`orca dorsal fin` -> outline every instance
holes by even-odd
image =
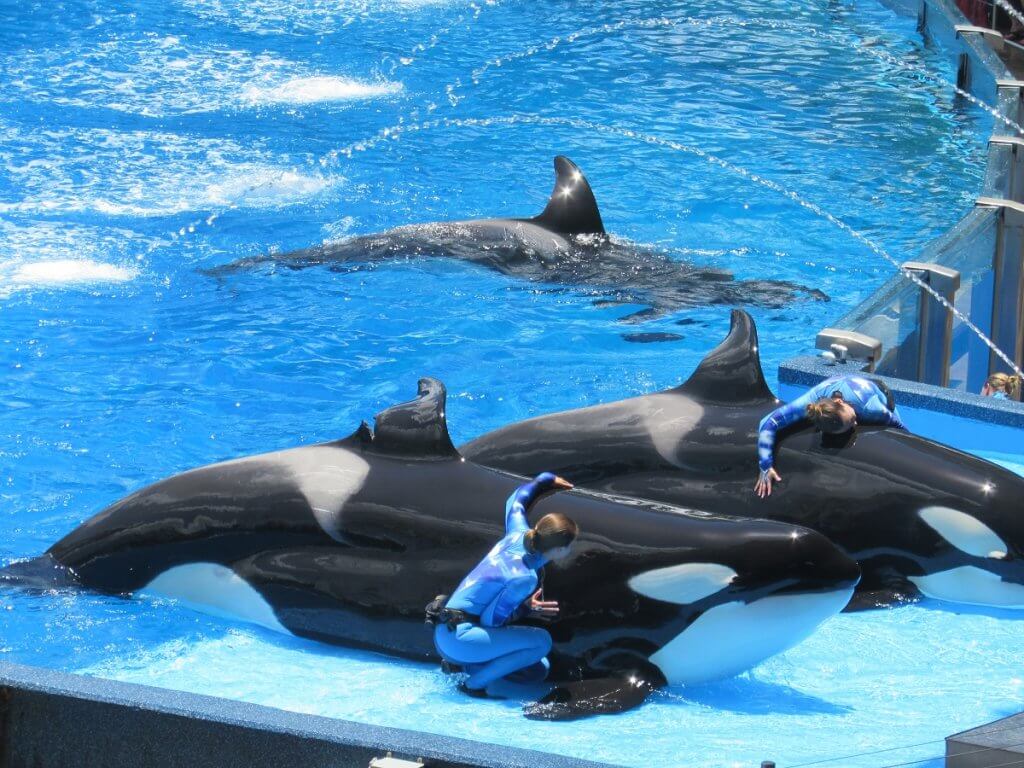
[[[701,401],[734,404],[746,404],[776,401],[775,397],[766,383],[760,363],[757,330],[752,318],[746,311],[734,309],[731,315],[731,325],[729,335],[703,359],[695,371],[686,382],[673,390],[687,395]]]
[[[415,400],[395,405],[376,414],[372,448],[374,452],[428,459],[453,458],[459,455],[450,438],[445,418],[446,388],[441,381],[431,378],[421,378],[418,383],[418,394]]]
[[[592,234],[605,234],[604,228],[596,200],[588,182],[576,164],[564,156],[555,156],[554,164],[557,179],[545,210],[531,221],[550,230],[569,235]]]

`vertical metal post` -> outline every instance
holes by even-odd
[[[971,75],[970,70],[970,56],[965,52],[961,52],[958,58],[957,79],[956,83],[957,88],[965,92],[970,92]]]
[[[916,340],[915,348],[908,350],[907,356],[910,360],[911,376],[917,381],[938,386],[949,386],[952,340],[952,312],[921,287],[917,300],[916,332],[906,338],[905,344]],[[911,271],[952,305],[960,285],[960,273],[956,270],[936,264],[917,262],[905,262],[903,268]]]
[[[992,136],[989,143],[992,151],[989,162],[1000,168],[1005,160],[1007,174],[1001,189],[1006,199],[1016,202],[1024,202],[1024,139],[1013,136]]]
[[[991,328],[991,340],[1019,366],[1024,360],[1024,204],[1003,200],[982,198],[977,203],[998,207],[1000,212],[995,253],[993,259],[993,286]],[[988,371],[1006,370],[1006,366],[995,353],[990,353]]]
[[[1005,116],[1019,124],[1024,118],[1024,81],[1009,79],[996,79],[997,91],[997,106],[1004,104],[1004,96],[1013,104],[1008,104],[1010,113]]]

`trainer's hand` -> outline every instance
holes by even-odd
[[[532,614],[536,616],[551,618],[557,617],[559,610],[559,605],[557,601],[547,601],[543,600],[543,590],[539,589],[529,598],[529,609]]]
[[[763,499],[771,495],[772,491],[772,483],[781,481],[781,477],[774,468],[771,468],[761,473],[754,489],[758,496]]]
[[[558,490],[568,490],[574,488],[573,484],[569,482],[560,476],[556,476],[555,480],[553,482],[554,488]]]

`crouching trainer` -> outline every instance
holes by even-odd
[[[526,516],[532,505],[548,493],[573,488],[570,483],[550,473],[544,473],[517,489],[507,500],[505,516],[505,535],[464,579],[443,606],[431,604],[437,612],[434,640],[437,651],[446,662],[462,667],[469,676],[460,688],[472,696],[486,696],[489,683],[507,677],[520,682],[540,681],[546,677],[549,669],[547,657],[552,645],[551,636],[545,629],[533,626],[514,626],[516,621],[528,616],[557,617],[559,609],[557,601],[544,601],[538,573],[546,563],[566,557],[579,531],[575,522],[563,514],[551,513],[543,516],[532,529]]]

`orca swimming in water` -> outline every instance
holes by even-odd
[[[424,627],[424,606],[440,593],[450,592],[504,533],[504,500],[525,480],[465,461],[451,444],[445,420],[445,389],[439,381],[422,379],[416,400],[381,411],[372,430],[365,424],[345,439],[224,462],[186,472],[139,490],[88,519],[37,559],[9,566],[3,573],[10,582],[40,586],[79,586],[117,595],[143,591],[176,597],[207,611],[239,617],[277,631],[419,659],[436,659],[431,632]],[[574,491],[538,501],[531,515],[561,510],[579,523],[582,532],[568,561],[546,566],[545,595],[562,603],[559,618],[544,623],[552,635],[554,690],[527,713],[534,718],[563,719],[620,710],[640,703],[653,688],[665,683],[696,683],[739,673],[799,642],[846,604],[860,575],[857,566],[819,533],[769,521],[734,521],[638,500]]]
[[[852,440],[825,438],[808,425],[791,428],[776,445],[776,465],[784,481],[764,500],[752,491],[758,472],[757,438],[760,420],[779,404],[765,382],[760,363],[756,328],[749,314],[734,309],[729,337],[708,355],[685,383],[663,392],[534,418],[493,431],[461,446],[461,453],[477,463],[526,474],[540,468],[557,473],[579,486],[707,510],[732,517],[766,518],[801,525],[821,532],[859,562],[863,573],[858,606],[922,594],[955,603],[1024,608],[1024,479],[992,463],[901,430],[859,426]]]
[[[697,266],[660,251],[611,238],[606,233],[591,186],[576,165],[564,156],[554,158],[556,177],[554,189],[542,214],[532,218],[502,218],[410,225],[288,253],[247,258],[206,271],[216,277],[256,267],[277,265],[296,269],[323,264],[346,270],[360,264],[400,258],[443,257],[469,261],[499,272],[533,282],[576,287],[594,296],[596,305],[640,305],[622,319],[628,323],[646,320],[689,307],[719,304],[783,307],[800,298],[828,301],[825,293],[786,281],[736,280],[726,271]],[[650,340],[632,335],[629,340]]]

